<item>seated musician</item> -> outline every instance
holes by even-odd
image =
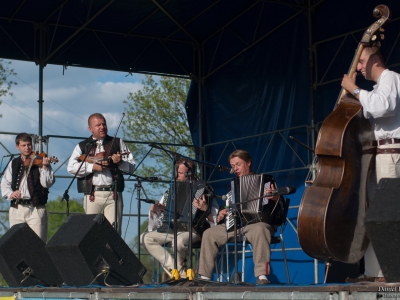
[[[160,262],[167,274],[171,277],[171,272],[174,267],[174,259],[172,255],[166,251],[163,244],[170,243],[174,246],[174,233],[172,229],[168,230],[158,230],[164,232],[158,232],[157,230],[161,225],[162,221],[168,221],[166,220],[162,220],[167,199],[165,194],[160,201],[160,203],[151,205],[149,212],[149,219],[148,232],[143,233],[140,237],[140,242],[145,249],[156,259]],[[182,278],[186,278],[186,258],[188,250],[189,232],[181,228],[177,228],[177,268]],[[216,202],[208,210],[208,204],[204,195],[200,198],[195,198],[193,201],[193,205],[199,210],[209,215],[204,216],[205,220],[202,230],[214,225],[216,220],[216,216],[218,209]],[[189,168],[191,169],[194,175],[195,166],[192,160],[181,159],[176,162],[176,181],[187,181]],[[192,243],[200,241],[202,232],[197,232],[193,229],[192,236]]]
[[[236,231],[238,235],[241,231],[245,235],[247,240],[253,245],[253,249],[254,271],[257,284],[269,284],[267,277],[270,271],[270,241],[276,230],[277,226],[271,225],[263,222],[259,222],[246,225]],[[230,238],[234,237],[234,231],[227,231],[224,220],[228,212],[226,208],[220,210],[217,219],[218,225],[204,232],[201,245],[200,262],[199,274],[202,279],[210,280],[214,269],[214,263],[218,253],[218,248],[225,245]],[[242,176],[252,174],[251,169],[252,160],[250,155],[247,151],[241,150],[237,150],[230,154],[228,160],[236,176]],[[282,206],[276,202],[281,196],[276,195],[263,198],[263,208],[269,201],[278,204],[274,213],[281,212]],[[271,193],[275,188],[272,184],[270,188],[266,188],[264,193]]]
[[[121,234],[123,207],[122,193],[124,188],[124,179],[121,172],[133,173],[135,164],[131,154],[122,156],[121,153],[130,153],[122,139],[110,137],[107,133],[107,126],[105,117],[99,113],[94,113],[88,117],[88,128],[92,136],[78,144],[74,149],[70,158],[67,169],[71,175],[77,174],[78,193],[84,193],[84,209],[86,214],[95,214],[102,213],[113,226],[115,219],[115,199],[117,195],[117,225],[118,233]],[[81,161],[89,151],[88,159],[84,162]],[[103,158],[105,153],[109,153],[109,158]]]

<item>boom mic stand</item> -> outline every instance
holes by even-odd
[[[174,239],[173,243],[174,255],[174,268],[171,272],[171,278],[161,283],[169,283],[179,279],[179,272],[177,268],[177,226],[178,228],[177,219],[177,196],[176,198],[177,192],[176,176],[175,172],[176,166],[175,167],[176,162],[182,155],[164,148],[160,145],[152,143],[148,145],[154,148],[159,149],[163,151],[172,159],[173,187],[173,195],[169,197],[173,202],[174,209],[173,212],[173,229]],[[166,230],[169,231],[169,228]],[[169,234],[168,232],[165,234]]]
[[[196,162],[205,166],[220,170],[221,171],[228,171],[232,174],[232,169],[219,165],[209,163],[186,157],[178,153],[165,149],[160,144],[150,143],[149,146],[162,150],[168,154],[171,154],[174,159],[174,167],[175,165],[175,161],[181,158],[186,158],[194,162]],[[192,203],[193,199],[192,192],[191,188],[190,202],[189,217],[189,235],[188,252],[191,256],[192,247]],[[174,202],[174,249],[177,247],[176,242],[176,211],[177,209],[175,200]],[[179,279],[179,274],[177,268],[177,254],[174,250],[174,264],[175,270],[177,275],[172,277],[168,282],[172,281],[175,279]],[[187,278],[192,281],[194,277],[194,272],[189,267],[187,274]],[[174,195],[176,200],[176,179],[174,176],[174,184],[175,190]],[[214,283],[211,281],[205,281],[201,279],[196,279],[196,281],[201,282]],[[206,190],[208,185],[204,184]],[[190,258],[190,267],[191,267],[191,257]],[[196,178],[196,180],[201,181]]]
[[[79,172],[90,153],[90,149],[85,155],[84,158],[80,164],[79,168],[78,169],[75,173],[72,179],[64,193],[62,198],[61,201],[66,200],[66,212],[67,218],[69,215],[69,196],[68,192],[77,176],[77,175]],[[91,146],[90,148],[96,147],[95,146],[96,141],[92,141],[86,145],[86,147],[90,145]],[[85,202],[85,197],[86,193],[84,193],[84,200]],[[87,185],[85,185],[85,190],[87,189]]]
[[[152,179],[144,177],[139,176],[134,174],[128,174],[135,177],[137,181],[134,188],[133,193],[136,188],[137,194],[137,198],[138,218],[138,234],[137,232],[139,239],[141,234],[140,230],[141,208],[141,201],[148,203],[154,203],[155,205],[156,200],[150,200],[147,195],[143,187],[142,183],[143,181],[148,182],[154,182],[155,180],[154,178]],[[137,255],[139,260],[140,260],[141,251],[140,250],[140,245],[139,243]],[[146,198],[142,199],[140,194],[142,190]]]

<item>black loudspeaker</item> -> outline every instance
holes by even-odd
[[[83,286],[91,284],[106,285],[130,285],[140,283],[143,276],[146,272],[145,268],[127,245],[101,213],[97,215],[76,215],[68,217],[60,228],[48,243],[46,248],[65,283],[71,286]]]
[[[399,248],[400,242],[400,183],[400,178],[382,178],[379,182],[375,195],[366,215],[365,222],[366,229],[381,268],[387,282],[400,282],[400,260],[396,258],[396,254]]]
[[[34,285],[53,286],[58,286],[64,283],[62,279],[45,248],[45,242],[25,223],[13,225],[1,238],[0,241],[0,272],[9,286],[30,286]]]

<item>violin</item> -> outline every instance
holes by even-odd
[[[40,152],[34,151],[25,159],[24,164],[25,167],[34,166],[42,167],[43,165],[43,159],[44,157],[48,157],[46,153],[44,152],[38,153]],[[51,163],[56,163],[59,161],[58,158],[54,157],[49,157]]]
[[[96,164],[103,162],[101,161],[106,161],[111,159],[111,156],[106,157],[106,152],[100,152],[94,156],[90,155],[86,157],[86,161],[85,158],[86,154],[83,154],[78,157],[78,161],[80,162],[84,161],[89,163]],[[121,156],[129,155],[130,154],[129,150],[128,152],[121,153]]]

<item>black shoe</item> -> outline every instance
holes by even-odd
[[[351,278],[347,277],[345,280],[345,282],[350,283],[367,282],[379,282],[384,283],[386,282],[385,277],[372,277],[364,275],[360,275],[362,276],[355,278]]]

